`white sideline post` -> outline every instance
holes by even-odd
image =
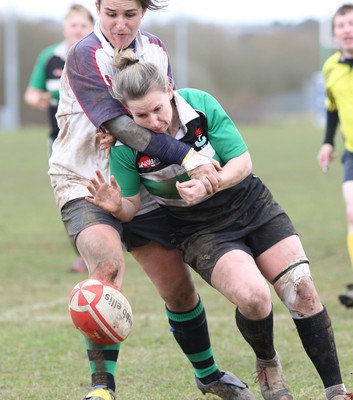
[[[5,64],[4,69],[4,105],[0,110],[0,128],[8,131],[12,131],[19,128],[19,67],[18,44],[18,39],[17,16],[13,7],[9,5],[5,11],[4,26],[4,47],[5,51],[4,60]]]

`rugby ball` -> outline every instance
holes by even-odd
[[[100,344],[107,345],[123,342],[127,338],[131,332],[133,321],[133,316],[130,304],[124,295],[115,287],[109,283],[93,279],[89,279],[80,282],[74,287],[71,293],[69,303],[69,307],[71,318],[75,326],[81,333],[92,341]]]

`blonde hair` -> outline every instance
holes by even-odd
[[[66,14],[64,18],[64,20],[68,19],[69,18],[73,15],[76,14],[80,14],[84,15],[89,19],[93,26],[94,22],[94,18],[90,11],[87,8],[80,4],[72,4]]]
[[[124,50],[116,49],[114,55],[113,65],[116,69],[113,77],[111,93],[114,98],[125,104],[130,100],[135,100],[143,97],[153,89],[166,93],[168,89],[168,78],[166,74],[154,64],[150,62],[139,61],[136,55],[132,49],[128,49]]]

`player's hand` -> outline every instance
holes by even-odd
[[[201,180],[208,194],[213,194],[217,192],[219,188],[221,180],[219,173],[222,169],[218,161],[212,159],[210,164],[201,165],[193,169],[194,170],[186,171],[191,179],[197,179]]]
[[[100,143],[100,149],[104,151],[105,151],[105,157],[108,158],[110,150],[111,147],[114,146],[115,142],[116,142],[116,138],[112,135],[103,127],[99,127],[101,128],[97,129],[96,136]]]
[[[97,178],[93,177],[90,179],[91,183],[86,186],[89,192],[92,194],[93,198],[89,197],[85,197],[86,201],[102,209],[107,212],[114,214],[120,211],[122,206],[122,202],[121,191],[120,187],[113,176],[110,177],[110,181],[111,185],[106,182],[101,172],[98,169],[96,172]]]
[[[47,110],[50,104],[51,98],[51,93],[49,92],[44,91],[28,86],[25,92],[24,99],[26,103],[27,104],[31,107],[40,111],[44,111]]]
[[[319,166],[322,170],[322,171],[327,172],[329,166],[333,161],[335,158],[334,146],[330,144],[326,143],[324,143],[321,148],[318,154],[317,159]]]
[[[50,105],[51,97],[52,99],[51,93],[47,92],[42,92],[39,97],[38,102],[38,109],[42,111],[43,111],[47,110]]]
[[[206,190],[205,186],[201,180],[197,179],[193,179],[191,180],[180,183],[181,182],[176,182],[176,187],[180,195],[185,201],[189,206],[197,204],[209,197]]]

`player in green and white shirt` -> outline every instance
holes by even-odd
[[[116,67],[119,72],[113,82],[112,90],[117,99],[123,103],[131,113],[136,123],[157,133],[167,132],[171,136],[186,142],[196,150],[217,160],[222,165],[220,188],[213,196],[208,195],[203,183],[196,179],[189,179],[180,166],[163,164],[158,158],[152,158],[121,145],[111,148],[111,186],[106,183],[102,174],[97,171],[97,178],[92,178],[88,188],[93,197],[85,199],[90,203],[96,205],[111,213],[120,220],[127,221],[134,217],[140,206],[140,183],[144,185],[166,211],[168,219],[174,231],[174,241],[183,254],[185,261],[211,285],[226,297],[235,307],[236,321],[238,328],[256,355],[256,368],[263,398],[293,399],[283,375],[281,365],[273,344],[273,317],[270,291],[266,280],[272,283],[278,295],[288,309],[294,321],[305,350],[320,376],[328,400],[344,400],[348,395],[342,381],[330,318],[317,293],[311,277],[309,263],[299,238],[289,218],[260,179],[252,173],[252,162],[246,145],[236,127],[218,102],[210,94],[194,89],[183,89],[175,92],[165,74],[152,63],[139,61],[132,51],[124,51],[117,55]]]
[[[175,137],[181,141],[186,143],[199,153],[215,159],[223,166],[230,160],[241,155],[247,151],[247,147],[234,124],[226,115],[220,104],[209,94],[195,89],[182,89],[174,92],[173,99],[180,118],[180,125]],[[180,196],[175,184],[176,182],[190,180],[183,167],[176,165],[169,165],[162,162],[157,158],[150,157],[131,148],[117,144],[117,148],[112,148],[110,165],[112,174],[119,176],[119,183],[123,191],[123,197],[135,196],[140,191],[140,181],[156,198],[161,205],[184,207],[189,206]],[[214,203],[213,196],[208,202]],[[206,117],[212,112],[212,118]],[[188,212],[184,209],[183,213]]]
[[[62,42],[54,44],[44,49],[39,55],[34,65],[28,85],[24,95],[24,99],[27,104],[33,108],[40,111],[47,111],[49,124],[48,155],[52,155],[52,146],[59,133],[59,129],[56,117],[59,101],[59,93],[60,81],[64,68],[68,52],[72,45],[77,42],[93,30],[94,21],[93,17],[87,8],[79,4],[73,4],[69,9],[64,18],[63,25],[63,33],[64,39]],[[78,255],[69,270],[71,272],[86,272],[87,268],[82,257]]]
[[[51,45],[42,50],[37,59],[33,68],[27,88],[24,97],[25,102],[30,106],[40,111],[47,110],[49,119],[50,127],[48,150],[50,156],[52,144],[58,135],[59,131],[55,115],[57,111],[59,99],[59,91],[60,81],[66,60],[67,54],[72,45],[88,34],[93,30],[94,20],[88,9],[81,5],[75,4],[70,7],[64,18],[63,27],[64,41]]]

